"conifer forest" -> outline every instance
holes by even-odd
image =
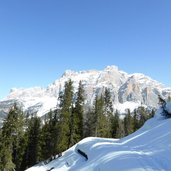
[[[147,119],[151,118],[154,114],[154,110],[148,110],[141,106],[133,111],[131,112],[128,108],[122,116],[116,109],[113,108],[110,89],[106,89],[102,94],[95,97],[92,106],[87,107],[85,104],[84,87],[81,81],[80,81],[78,89],[74,94],[73,83],[71,79],[65,83],[65,87],[64,91],[59,93],[59,102],[57,109],[49,111],[47,114],[40,118],[34,114],[30,116],[26,113],[16,104],[10,109],[8,114],[4,120],[1,128],[0,129],[0,171],[22,171],[41,161],[46,161],[51,159],[58,154],[60,154],[81,140],[86,137],[120,138],[128,135],[134,132],[142,126]]]

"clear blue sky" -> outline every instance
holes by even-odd
[[[120,69],[130,73],[138,72],[143,73],[163,83],[167,86],[171,87],[171,80],[170,76],[171,68],[171,0],[2,0],[0,3],[0,99],[6,96],[12,87],[22,87],[41,86],[45,87],[61,76],[66,69],[69,69],[77,71],[91,69],[103,70],[108,65],[117,65]]]

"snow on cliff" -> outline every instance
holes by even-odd
[[[28,171],[45,171],[49,170],[56,171],[113,171],[111,170],[120,171],[170,171],[171,169],[171,119],[165,119],[161,114],[161,107],[156,113],[154,117],[146,122],[143,127],[134,133],[126,137],[119,140],[111,139],[95,138],[91,137],[84,139],[74,146],[68,150],[63,153],[62,157],[60,157],[47,164],[39,164],[27,170]],[[171,102],[167,102],[167,110],[171,111]]]
[[[38,116],[42,116],[51,109],[56,107],[58,98],[59,92],[64,90],[64,85],[70,78],[73,82],[74,91],[77,91],[80,79],[84,86],[85,92],[86,106],[92,106],[94,99],[97,94],[100,95],[104,90],[106,88],[110,89],[112,97],[114,108],[119,110],[123,114],[128,107],[132,110],[136,108],[141,105],[156,107],[158,100],[158,94],[163,95],[166,99],[171,93],[171,88],[166,88],[160,83],[143,74],[139,74],[135,73],[130,75],[127,73],[120,70],[115,66],[108,66],[103,70],[99,71],[95,70],[82,71],[78,72],[67,70],[61,77],[45,88],[37,87],[30,88],[26,89],[12,89],[9,95],[4,99],[0,103],[0,116],[5,112],[7,113],[10,107],[16,102],[20,104],[24,110],[31,114],[36,112]]]

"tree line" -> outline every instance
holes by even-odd
[[[75,94],[72,80],[68,80],[65,84],[64,91],[59,93],[59,103],[57,109],[45,115],[44,119],[34,116],[28,116],[15,104],[10,110],[3,123],[3,125],[0,131],[0,170],[5,171],[22,171],[41,161],[44,161],[53,156],[59,155],[66,150],[84,138],[91,136],[95,137],[118,138],[126,136],[140,128],[144,123],[148,119],[154,115],[154,111],[148,111],[142,106],[135,110],[131,113],[129,109],[126,112],[124,118],[120,118],[120,115],[118,111],[113,109],[113,107],[110,90],[106,88],[102,94],[96,96],[94,100],[93,107],[85,108],[85,98],[84,87],[81,81],[80,81],[77,92]]]

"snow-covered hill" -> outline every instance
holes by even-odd
[[[85,87],[86,106],[91,106],[93,102],[95,95],[103,92],[106,87],[111,90],[114,108],[120,110],[118,111],[124,112],[128,107],[132,110],[140,105],[156,107],[158,99],[158,93],[166,97],[171,95],[171,88],[167,88],[160,83],[142,74],[128,74],[120,70],[115,66],[109,66],[101,71],[93,70],[76,72],[68,70],[63,74],[63,76],[55,81],[46,88],[36,87],[25,89],[17,89],[13,88],[8,96],[0,102],[0,118],[3,117],[5,112],[8,112],[9,108],[16,102],[22,106],[23,110],[32,113],[37,113],[38,116],[41,116],[47,112],[51,109],[56,107],[59,92],[63,90],[65,82],[70,78],[73,82],[74,89],[76,92],[78,87],[80,79]]]
[[[62,156],[56,159],[45,165],[46,164],[41,163],[27,170],[28,171],[46,171],[50,170],[55,171],[113,171],[111,170],[118,171],[170,171],[171,169],[171,119],[165,119],[161,114],[161,108],[156,113],[154,117],[146,122],[143,127],[134,133],[126,137],[119,140],[98,138],[94,138],[92,137],[84,139],[74,146],[68,150],[63,153]],[[167,110],[171,113],[171,101],[167,105]]]

